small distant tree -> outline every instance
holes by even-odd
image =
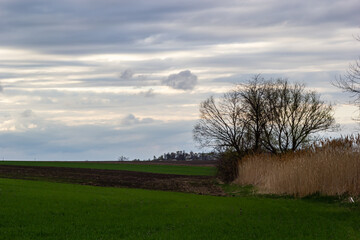
[[[124,156],[120,156],[118,159],[118,161],[127,161],[130,159]]]

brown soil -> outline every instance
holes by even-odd
[[[217,161],[213,160],[203,160],[183,161],[172,161],[168,160],[164,161],[160,161],[156,160],[157,161],[151,160],[153,161],[98,161],[99,163],[103,163],[122,164],[137,164],[156,165],[173,165],[192,166],[209,166],[213,167],[216,166]]]
[[[224,195],[224,193],[220,187],[215,184],[215,178],[208,176],[194,176],[152,173],[117,170],[88,169],[82,168],[48,167],[20,166],[0,165],[0,177],[21,179],[42,180],[47,180],[59,182],[75,183],[79,184],[88,185],[110,187],[119,187],[136,188],[156,190],[173,191],[212,195]]]

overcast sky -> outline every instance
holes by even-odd
[[[119,0],[0,0],[0,157],[6,159],[69,160],[115,160],[121,155],[133,158],[147,159],[165,152],[178,150],[199,151],[192,139],[192,129],[198,117],[199,103],[211,95],[218,96],[232,88],[235,83],[243,82],[259,73],[266,77],[286,77],[291,81],[304,83],[310,88],[319,92],[324,100],[336,106],[335,118],[342,128],[338,135],[354,132],[357,128],[352,119],[356,114],[356,107],[349,105],[351,98],[329,83],[346,71],[348,64],[355,61],[360,55],[360,43],[353,38],[360,33],[360,0],[319,0],[315,1],[249,0],[170,1],[160,0],[125,1]]]

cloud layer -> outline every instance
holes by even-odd
[[[191,129],[198,116],[198,104],[211,95],[218,96],[232,87],[234,83],[243,82],[260,72],[265,77],[286,77],[293,81],[302,82],[321,93],[324,99],[338,106],[339,120],[345,124],[352,123],[344,119],[344,111],[350,119],[353,114],[345,105],[350,99],[339,90],[330,85],[330,81],[347,69],[348,65],[360,55],[360,44],[352,36],[359,33],[359,0],[282,1],[278,0],[239,1],[225,0],[183,1],[179,2],[154,0],[121,1],[69,0],[62,1],[48,0],[2,0],[0,4],[0,77],[0,139],[7,139],[0,142],[0,150],[9,158],[32,158],[35,153],[38,159],[65,158],[74,160],[93,159],[116,159],[120,155],[136,158],[148,158],[166,151],[179,150],[196,150],[191,135]]]

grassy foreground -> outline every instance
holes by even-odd
[[[360,239],[360,210],[322,202],[315,202],[291,199],[275,199],[251,197],[214,197],[189,194],[132,189],[106,188],[36,181],[13,180],[0,178],[0,239],[37,239],[85,239],[89,240],[94,239],[277,239]]]
[[[104,169],[115,170],[123,170],[145,172],[158,173],[169,174],[192,175],[198,175],[211,176],[215,175],[216,171],[215,167],[193,166],[166,165],[132,164],[119,163],[119,164],[92,162],[58,162],[24,161],[0,161],[0,164],[7,165],[35,166],[63,167],[80,168]]]

